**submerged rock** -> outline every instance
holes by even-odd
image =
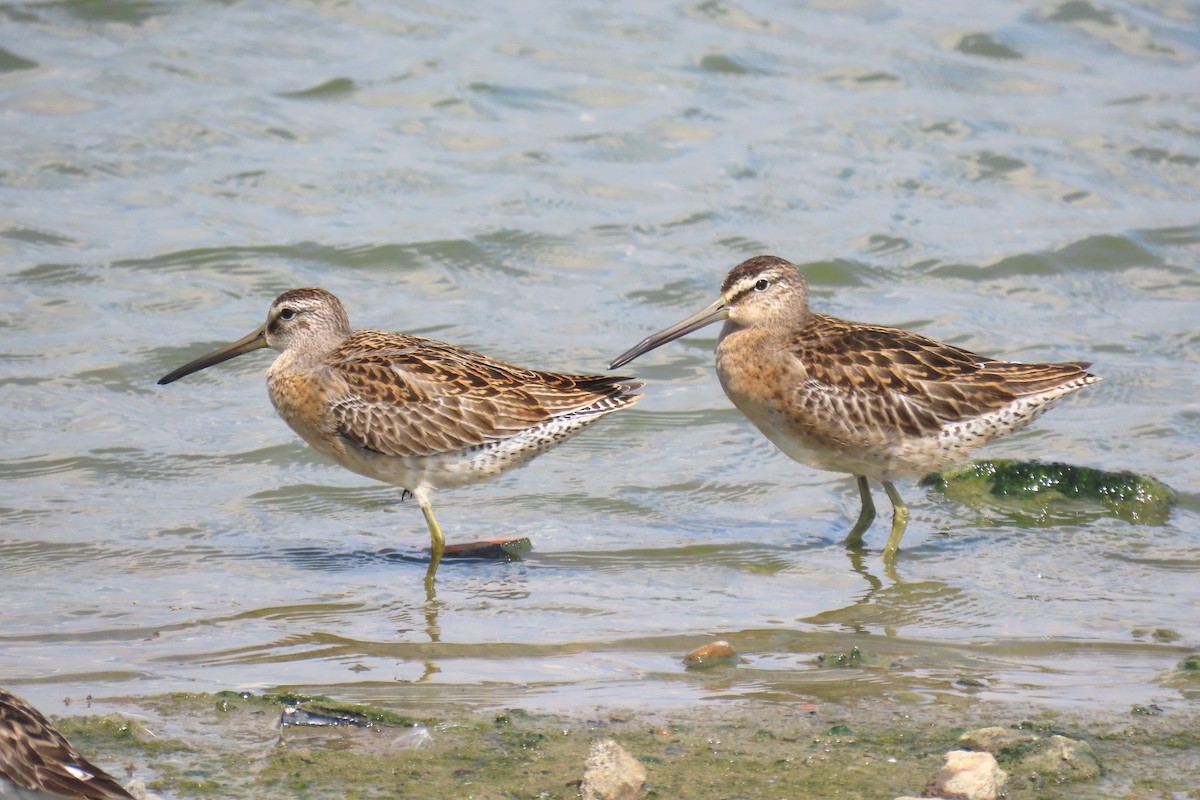
[[[443,557],[447,558],[517,560],[532,550],[532,543],[528,537],[517,537],[515,538],[501,538],[446,545]]]
[[[1051,499],[1087,500],[1096,503],[1107,513],[1127,521],[1150,524],[1164,524],[1176,500],[1175,492],[1158,480],[1126,471],[1112,472],[1057,462],[1019,461],[999,459],[977,461],[927,476],[920,482],[964,503],[978,505],[1001,499],[1027,510],[1033,507],[1044,508]]]
[[[587,756],[581,787],[581,800],[641,800],[647,773],[644,765],[611,738],[594,743]]]
[[[720,640],[702,646],[695,649],[685,655],[684,661],[689,669],[705,669],[723,665],[736,664],[738,660],[738,653],[728,641]]]

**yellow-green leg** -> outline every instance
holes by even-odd
[[[893,505],[893,517],[891,531],[887,544],[883,552],[885,558],[894,558],[898,552],[901,539],[906,529],[909,516],[908,508],[892,483],[884,481],[882,483]]]
[[[430,562],[425,579],[426,587],[431,587],[445,549],[445,539],[433,513],[432,508],[428,501],[420,496],[419,502],[431,536],[431,555]]]
[[[846,544],[852,546],[861,546],[863,541],[863,535],[875,519],[876,511],[871,495],[866,476],[856,476],[861,500],[861,510],[858,518],[845,539]]]

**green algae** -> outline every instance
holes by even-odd
[[[1200,679],[1200,654],[1194,654],[1185,658],[1178,664],[1177,669],[1180,673],[1191,678]]]
[[[977,461],[927,476],[920,483],[968,505],[986,505],[999,499],[1015,511],[1037,514],[1048,506],[1065,501],[1084,501],[1092,503],[1107,513],[1130,522],[1159,525],[1165,523],[1176,500],[1175,492],[1158,480],[1126,471],[1113,472],[1055,462],[999,460]]]
[[[838,668],[842,669],[863,667],[874,663],[875,659],[863,653],[858,646],[853,646],[849,651],[819,654],[816,658],[818,665],[824,668]]]
[[[119,755],[135,753],[158,757],[171,753],[190,751],[190,746],[178,740],[159,738],[136,721],[110,716],[65,717],[57,726],[62,734],[77,747],[83,750],[103,749],[107,752]]]

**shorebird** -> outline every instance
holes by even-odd
[[[474,483],[517,467],[606,415],[636,403],[641,383],[623,377],[561,374],[520,368],[460,347],[412,335],[351,329],[343,304],[332,294],[316,287],[285,291],[271,304],[265,324],[243,338],[170,372],[157,382],[161,385],[248,352],[267,347],[280,352],[267,371],[267,386],[272,403],[285,422],[312,447],[353,472],[400,487],[417,498],[431,536],[431,559],[425,580],[429,587],[445,549],[445,539],[433,513],[431,501],[434,490]]]
[[[733,267],[723,282],[719,298],[707,308],[645,339],[609,364],[612,370],[655,348],[717,321],[724,321],[716,350],[716,369],[722,388],[734,404],[766,437],[792,459],[816,468],[855,475],[861,499],[861,510],[845,541],[855,547],[876,516],[867,478],[881,482],[893,505],[893,520],[884,556],[895,557],[907,524],[908,510],[893,482],[919,477],[965,460],[975,448],[996,437],[1022,429],[1069,394],[1099,380],[1084,362],[1022,364],[999,361],[904,330],[843,320],[809,310],[806,281],[794,265],[776,256],[758,256]]]
[[[0,686],[0,798],[14,798],[20,800],[132,800],[133,796],[111,776],[85,758],[37,709],[20,697]]]

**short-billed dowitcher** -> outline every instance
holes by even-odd
[[[909,512],[893,483],[899,479],[920,477],[966,459],[972,449],[998,436],[1019,430],[1071,393],[1099,380],[1084,362],[1023,364],[998,361],[904,330],[842,320],[809,310],[806,281],[792,263],[774,256],[757,256],[738,265],[725,277],[718,301],[676,324],[650,336],[610,363],[614,370],[646,352],[717,321],[725,321],[716,350],[716,370],[725,393],[770,441],[796,461],[821,469],[856,475],[862,510],[845,541],[857,546],[876,515],[867,479],[880,480],[895,510],[885,555],[895,556],[906,527]]]
[[[87,759],[33,706],[22,698],[0,687],[0,798],[15,798],[22,800],[132,800],[133,796],[112,777]]]
[[[269,347],[280,353],[266,373],[269,395],[279,415],[312,447],[354,472],[401,487],[416,496],[431,535],[431,557],[426,582],[431,582],[445,549],[444,537],[431,508],[433,490],[470,484],[518,467],[604,416],[636,403],[641,383],[622,377],[560,374],[520,368],[456,346],[412,335],[351,329],[344,307],[334,295],[316,287],[283,292],[270,306],[266,323],[245,337],[170,372],[158,381],[160,385],[257,349]]]

